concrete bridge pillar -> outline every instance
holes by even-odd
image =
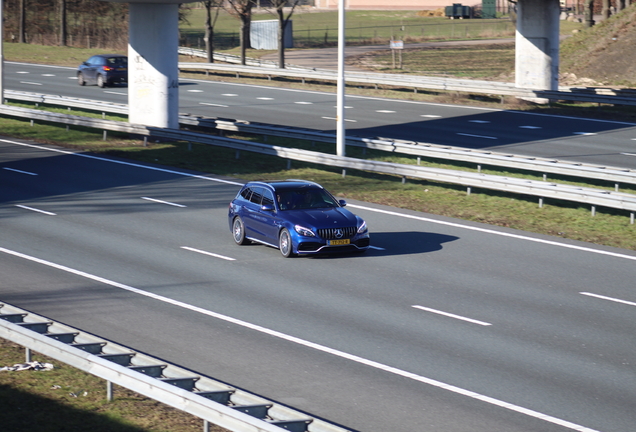
[[[133,123],[162,128],[178,128],[179,97],[178,88],[178,3],[188,3],[194,0],[101,0],[104,1],[129,3],[129,31],[128,60],[129,64],[128,85],[129,122]]]
[[[546,90],[558,90],[559,58],[559,46],[560,6],[558,0],[518,0],[517,4],[516,55],[516,87]]]

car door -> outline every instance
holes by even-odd
[[[82,70],[82,73],[86,82],[94,83],[96,81],[96,77],[98,69],[101,65],[101,58],[97,56],[93,56],[86,61]]]
[[[268,189],[264,188],[263,191],[261,205],[258,210],[259,214],[255,221],[259,231],[263,237],[262,240],[273,245],[278,245],[278,228],[279,230],[278,216],[274,202],[274,193]]]

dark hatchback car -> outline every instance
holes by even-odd
[[[110,54],[112,55],[94,55],[80,65],[77,71],[77,77],[79,85],[83,86],[87,84],[95,84],[102,88],[119,83],[127,83],[128,79],[128,61],[126,56],[122,55]]]
[[[344,208],[346,202],[335,198],[319,184],[301,180],[287,180],[283,181],[250,182],[243,186],[229,206],[229,226],[235,242],[240,245],[253,241],[278,248],[284,257],[335,252],[364,252],[370,247],[369,232],[365,221]]]

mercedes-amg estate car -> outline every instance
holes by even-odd
[[[102,88],[113,85],[117,83],[127,83],[128,75],[128,67],[127,56],[115,54],[105,55],[100,54],[92,56],[78,67],[77,73],[78,85],[83,86],[87,84],[95,84]]]
[[[285,181],[250,182],[243,186],[229,206],[229,227],[235,242],[239,245],[256,242],[278,248],[283,256],[303,255],[338,252],[363,252],[369,248],[370,238],[366,222],[345,208],[346,202],[335,198],[318,183],[300,180],[283,180]]]

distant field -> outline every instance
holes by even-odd
[[[347,44],[369,44],[388,43],[392,38],[409,42],[446,39],[470,39],[479,38],[510,37],[514,35],[514,24],[508,19],[495,19],[449,20],[443,17],[422,17],[417,15],[417,11],[346,11]],[[318,47],[328,46],[337,44],[337,33],[338,13],[334,11],[318,12],[299,7],[292,17],[295,48]],[[238,46],[240,21],[222,10],[215,26],[215,43],[219,49],[228,49]],[[203,46],[205,11],[201,9],[193,9],[187,17],[189,24],[181,24],[182,42],[194,46]],[[276,15],[266,10],[253,15],[253,21],[277,19]]]

